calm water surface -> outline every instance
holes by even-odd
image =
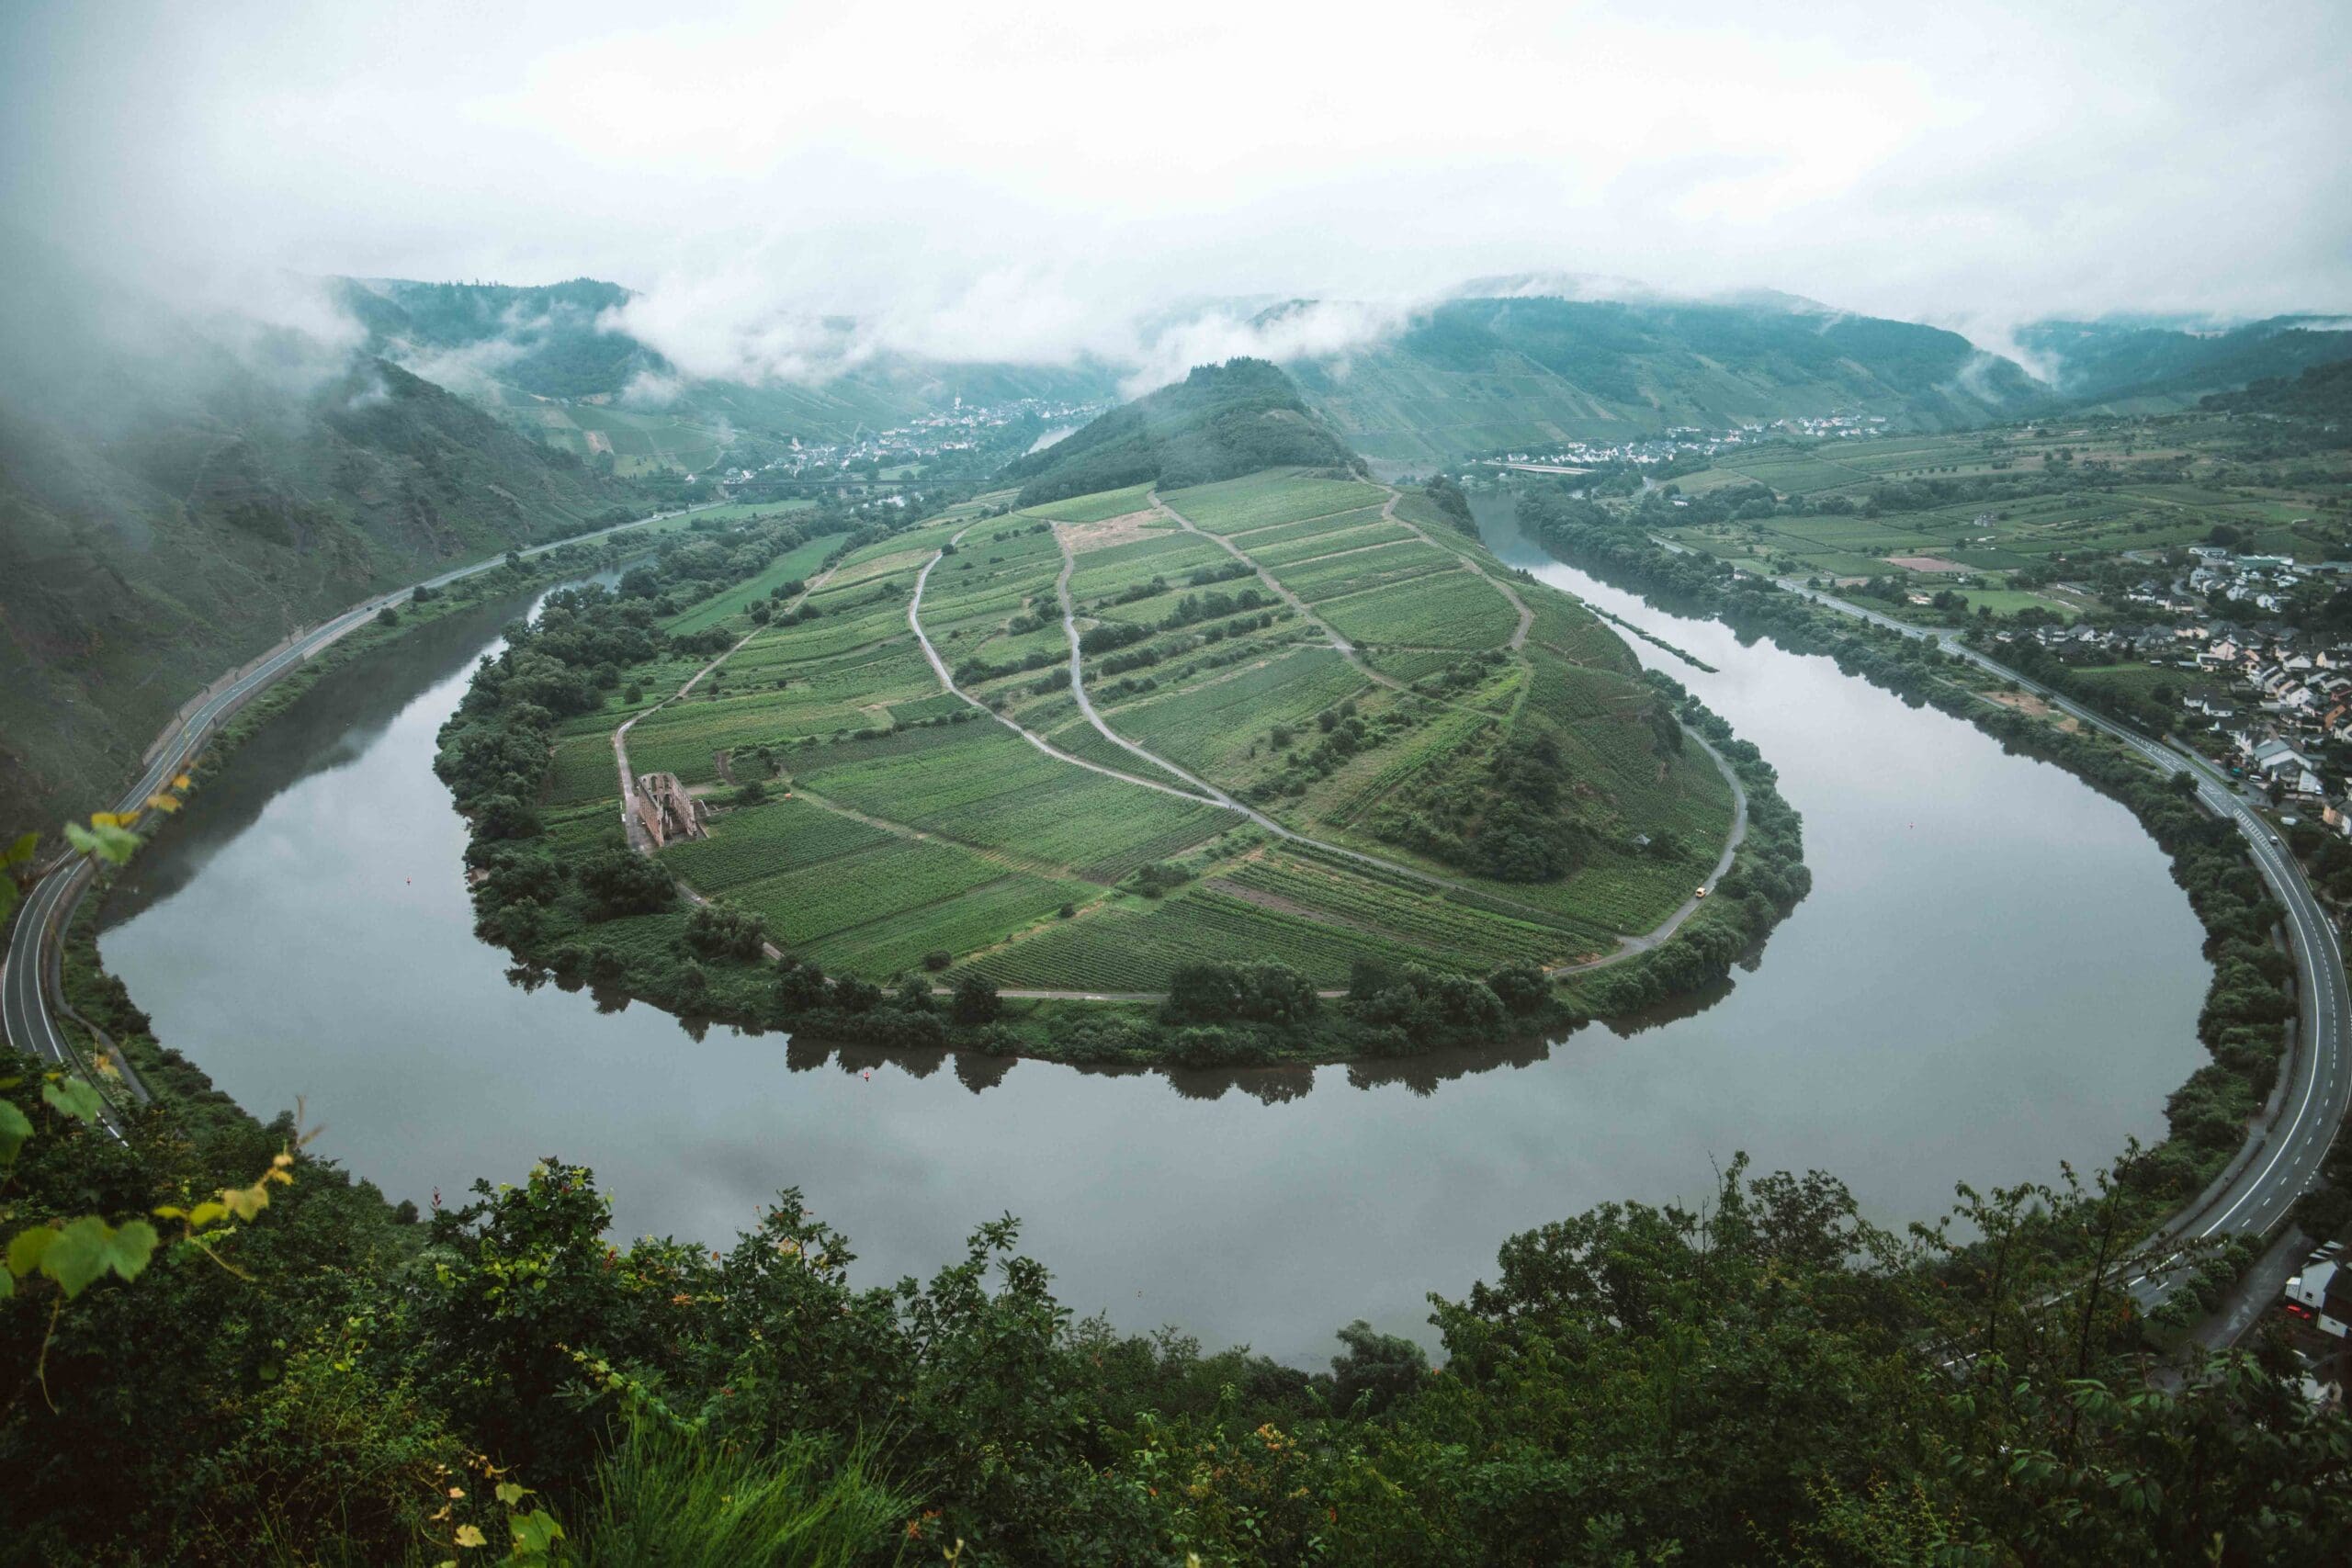
[[[1700,1198],[1715,1164],[1746,1148],[1760,1165],[1835,1171],[1886,1222],[1940,1213],[1953,1184],[2045,1177],[2161,1133],[2161,1101],[2203,1059],[2192,1029],[2208,976],[2198,925],[2156,850],[2121,807],[1942,715],[1911,708],[1815,659],[1740,644],[1721,626],[1668,616],[1542,556],[1498,515],[1486,523],[1504,558],[1618,613],[1720,668],[1713,676],[1636,642],[1765,751],[1803,817],[1815,890],[1724,994],[1626,1033],[1589,1028],[1531,1059],[1446,1059],[1367,1075],[1339,1067],[1211,1078],[1091,1073],[1027,1061],[843,1058],[718,1028],[700,1041],[643,1005],[604,1014],[587,994],[512,987],[503,954],[474,939],[459,867],[465,832],[430,769],[435,734],[500,625],[496,615],[430,627],[388,656],[321,683],[196,797],[174,836],[135,863],[138,886],[112,907],[102,950],[168,1042],[259,1114],[304,1098],[323,1151],[398,1198],[454,1200],[475,1176],[512,1181],[542,1155],[592,1165],[615,1200],[619,1230],[726,1238],[778,1189],[794,1185],[856,1245],[867,1281],[931,1271],[977,1223],[1012,1212],[1069,1305],[1141,1330],[1164,1323],[1303,1362],[1330,1354],[1330,1330],[1356,1316],[1427,1339],[1425,1293],[1461,1294],[1509,1234],[1611,1199]]]

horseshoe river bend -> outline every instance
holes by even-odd
[[[1820,1168],[1842,1178],[1882,1223],[1934,1218],[1953,1187],[2051,1177],[2163,1135],[2163,1101],[2204,1058],[2194,1027],[2210,976],[2199,927],[2160,852],[2122,807],[1965,725],[1842,675],[1828,660],[1741,644],[1722,625],[1669,615],[1546,557],[1499,518],[1487,523],[1498,554],[1715,666],[1713,674],[1633,640],[1763,751],[1803,818],[1814,889],[1732,985],[1623,1031],[1588,1027],[1541,1054],[1206,1074],[1091,1071],[1028,1060],[841,1053],[716,1027],[699,1038],[643,1004],[602,1012],[589,992],[511,985],[504,953],[476,939],[460,867],[466,830],[432,769],[435,731],[458,703],[473,663],[525,603],[436,624],[322,682],[235,754],[107,903],[101,952],[170,1044],[258,1115],[303,1100],[322,1152],[400,1199],[456,1201],[473,1177],[512,1181],[542,1155],[591,1166],[614,1201],[616,1230],[726,1240],[787,1186],[852,1239],[865,1282],[931,1273],[976,1224],[1011,1212],[1071,1309],[1318,1363],[1351,1318],[1427,1340],[1426,1293],[1463,1294],[1507,1235],[1611,1199],[1697,1201],[1736,1150],[1765,1169]]]

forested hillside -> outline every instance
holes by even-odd
[[[2053,320],[2035,323],[2018,332],[2018,344],[2052,367],[2056,391],[2072,401],[2123,406],[2137,411],[2187,406],[2202,394],[2226,390],[2262,378],[2290,378],[2306,367],[2352,359],[2352,332],[2341,319],[2278,317],[2217,333],[2123,322]]]
[[[1882,415],[1901,425],[1934,428],[1981,423],[2035,404],[2047,393],[2015,364],[1983,352],[1959,334],[1922,325],[1838,312],[1805,302],[1772,299],[1739,303],[1586,301],[1550,298],[1458,299],[1435,307],[1393,338],[1332,359],[1289,366],[1310,400],[1358,449],[1372,457],[1408,460],[1568,439],[1621,440],[1678,425],[1711,426],[1849,410]]]
[[[465,350],[497,343],[503,352],[485,364],[500,380],[529,395],[566,398],[618,392],[641,372],[668,373],[668,362],[624,333],[601,331],[599,318],[627,303],[630,291],[613,284],[585,277],[536,287],[337,278],[334,286],[338,303],[368,329],[372,348],[381,353],[421,354]]]
[[[1263,360],[1234,359],[1221,366],[1197,366],[1185,379],[1107,413],[1059,443],[1009,465],[1002,477],[1023,482],[1019,503],[1025,506],[1144,483],[1174,488],[1212,482],[1276,467],[1348,469],[1358,466],[1354,453],[1306,405],[1283,372]]]
[[[45,256],[20,250],[0,330],[0,815],[30,824],[104,803],[172,712],[209,681],[303,625],[442,564],[572,534],[643,512],[634,489],[526,437],[439,388],[379,359],[341,353],[287,332],[229,346],[150,299],[67,276]]]
[[[2295,434],[2316,444],[2352,446],[2352,358],[2307,368],[2299,377],[2267,378],[2255,382],[2236,392],[2210,395],[2202,400],[2205,406],[2238,412],[2250,412],[2293,419],[2301,426]]]

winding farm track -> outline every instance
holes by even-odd
[[[107,1089],[117,1076],[95,1071],[51,1010],[62,1007],[61,938],[96,873],[85,857],[60,860],[32,888],[17,911],[5,959],[0,959],[0,1028],[12,1046]],[[146,769],[116,808],[136,816],[170,778],[183,770],[218,727],[263,691],[417,586],[437,588],[504,564],[503,556],[440,573],[415,585],[372,597],[307,630],[225,680],[160,737]],[[521,550],[526,559],[722,503],[712,502]],[[117,1054],[113,1058],[124,1093],[145,1104],[150,1093]],[[114,1132],[115,1111],[108,1109],[107,1126]]]
[[[1209,802],[1239,812],[1262,829],[1283,840],[1302,844],[1442,889],[1471,893],[1537,916],[1546,913],[1464,882],[1302,834],[1275,820],[1114,730],[1096,710],[1084,685],[1079,632],[1068,585],[1075,560],[1066,534],[1057,526],[1056,532],[1064,563],[1057,583],[1057,592],[1070,655],[1068,667],[1070,689],[1082,713],[1099,733],[1120,747],[1199,788]],[[1351,657],[1358,669],[1384,685],[1408,690],[1370,671],[1353,659],[1353,649],[1337,633],[1317,618],[1263,567],[1230,543],[1220,539],[1227,551],[1256,571],[1261,580],[1298,609],[1303,617],[1324,631],[1335,648]],[[1691,911],[1694,899],[1645,938],[1620,938],[1622,945],[1618,953],[1571,967],[1582,970],[1614,962],[1652,946],[1672,934]],[[1724,773],[1738,804],[1734,829],[1716,874],[1728,865],[1745,830],[1745,796],[1736,777],[1711,746],[1706,750]],[[954,692],[979,706],[986,706],[954,686],[942,662],[924,637],[924,648],[934,668]],[[1201,533],[1153,495],[1154,502],[1190,531]],[[910,606],[910,620],[914,619],[922,591],[919,582],[915,606]],[[1044,742],[1031,736],[1031,739],[1043,747]],[[917,637],[924,637],[918,622]]]
[[[1068,531],[1058,525],[1053,530],[1062,560],[1055,589],[1069,653],[1067,668],[1069,690],[1082,716],[1102,738],[1190,788],[1130,773],[1066,751],[961,687],[922,623],[922,602],[933,572],[946,557],[942,547],[919,570],[908,607],[908,626],[941,687],[1056,761],[1185,801],[1232,811],[1272,836],[1446,891],[1470,893],[1538,917],[1547,913],[1467,883],[1298,832],[1114,729],[1096,708],[1086,688],[1075,604],[1069,589],[1076,561]],[[654,852],[633,811],[635,780],[626,739],[637,721],[679,699],[759,634],[755,630],[700,668],[673,694],[618,726],[611,738],[622,791],[621,814],[630,846],[645,855]],[[1153,506],[1187,531],[1217,542],[1326,637],[1366,678],[1401,692],[1408,689],[1363,665],[1352,646],[1317,617],[1266,569],[1231,543],[1198,529],[1153,494]],[[1589,972],[1653,949],[1670,938],[1702,906],[1693,897],[1648,933],[1620,937],[1617,952],[1546,971],[1555,975]],[[1732,828],[1709,882],[1726,874],[1746,834],[1747,799],[1739,781],[1718,751],[1693,735],[1724,777],[1736,803]],[[1165,993],[1008,987],[1006,997],[1039,999],[1150,1002],[1165,999]],[[1514,652],[1522,648],[1533,614],[1510,587],[1465,562],[1510,603],[1521,617],[1509,645]],[[919,831],[815,799],[813,804],[921,838]],[[829,569],[791,603],[795,608],[833,575]],[[953,547],[987,519],[977,519],[946,542]],[[678,885],[689,899],[705,902],[705,896],[680,878]],[[1399,495],[1390,488],[1383,516],[1389,516]],[[1435,545],[1412,524],[1397,520],[1428,544]],[[764,951],[778,958],[783,951],[771,942]]]
[[[1148,497],[1155,508],[1177,523],[1182,530],[1211,542],[1254,572],[1261,581],[1308,625],[1322,633],[1329,645],[1366,680],[1396,693],[1410,694],[1408,686],[1369,665],[1353,644],[1315,613],[1308,604],[1265,567],[1227,537],[1201,529],[1190,519],[1169,505],[1155,489]],[[1395,492],[1390,491],[1390,505],[1394,505]]]
[[[1505,646],[1512,652],[1522,650],[1532,629],[1534,615],[1512,586],[1489,573],[1475,560],[1456,550],[1449,550],[1470,570],[1486,581],[1509,602],[1518,615],[1518,625]],[[1395,513],[1402,493],[1392,486],[1383,485],[1387,496],[1381,512],[1381,518],[1407,528],[1423,544],[1441,550],[1448,547],[1434,539],[1418,525]]]
[[[1218,795],[1196,794],[1070,754],[1052,745],[1046,738],[1031,731],[957,685],[948,666],[923,629],[920,616],[922,602],[931,574],[944,557],[944,550],[935,553],[919,572],[908,612],[909,623],[924,656],[944,690],[1012,731],[1045,754],[1069,764],[1184,800],[1238,809],[1244,809]],[[957,545],[978,522],[954,535],[949,543]],[[1130,747],[1150,761],[1149,754]]]
[[[909,607],[909,621],[933,671],[948,692],[998,720],[1048,755],[1129,783],[1238,812],[1270,835],[1445,890],[1474,894],[1538,916],[1545,913],[1470,884],[1300,833],[1114,730],[1099,713],[1086,690],[1075,608],[1069,586],[1076,563],[1067,530],[1057,525],[1054,530],[1062,560],[1055,590],[1069,649],[1069,685],[1080,712],[1099,734],[1141,760],[1194,786],[1197,795],[1069,755],[961,689],[921,624],[921,602],[931,573],[945,554],[939,551],[922,570]],[[1197,528],[1153,492],[1152,504],[1188,531],[1216,541],[1314,626],[1363,673],[1383,685],[1407,690],[1362,664],[1353,649],[1260,563],[1231,543]],[[1595,970],[1651,949],[1669,939],[1701,905],[1693,897],[1647,934],[1621,937],[1617,953],[1546,971],[1555,975]],[[1734,823],[1710,882],[1720,878],[1729,868],[1745,836],[1747,807],[1743,787],[1724,759],[1704,740],[1693,736],[1724,777],[1735,801]],[[1021,990],[1007,995],[1072,999],[1159,1000],[1159,994]],[[1521,620],[1510,644],[1521,649],[1533,615],[1518,595],[1483,572],[1478,574],[1498,589],[1519,612]],[[959,545],[968,527],[949,541]],[[1393,508],[1397,494],[1392,488],[1388,505]]]

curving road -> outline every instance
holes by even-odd
[[[2138,733],[1971,648],[1948,629],[1921,627],[1841,600],[1789,578],[1778,584],[1835,610],[1923,640],[2013,682],[2081,723],[2117,739],[2168,775],[2187,772],[2197,780],[2199,801],[2238,828],[2257,870],[2286,912],[2283,926],[2298,971],[2298,1017],[2294,1053],[2281,1068],[2282,1086],[2244,1148],[2211,1186],[2151,1239],[2152,1250],[2211,1241],[2227,1234],[2267,1235],[2284,1223],[2294,1201],[2318,1181],[2323,1164],[2352,1102],[2352,1055],[2347,1055],[2346,1022],[2352,1020],[2352,993],[2335,926],[2312,892],[2297,863],[2236,788],[2199,757]],[[2144,1307],[2161,1301],[2185,1269],[2176,1249],[2126,1282]]]
[[[36,884],[19,908],[0,967],[0,1028],[11,1046],[104,1086],[109,1081],[93,1069],[54,1013],[52,1000],[59,988],[59,949],[62,933],[95,872],[84,856],[64,858]],[[170,730],[149,765],[115,809],[135,815],[188,761],[220,723],[266,688],[384,608],[409,594],[410,587],[371,597],[303,634],[217,692]],[[636,520],[518,552],[526,558],[720,504],[715,502]],[[502,556],[441,573],[416,585],[437,588],[504,564]],[[119,1063],[124,1089],[143,1104],[150,1095],[125,1064]]]

